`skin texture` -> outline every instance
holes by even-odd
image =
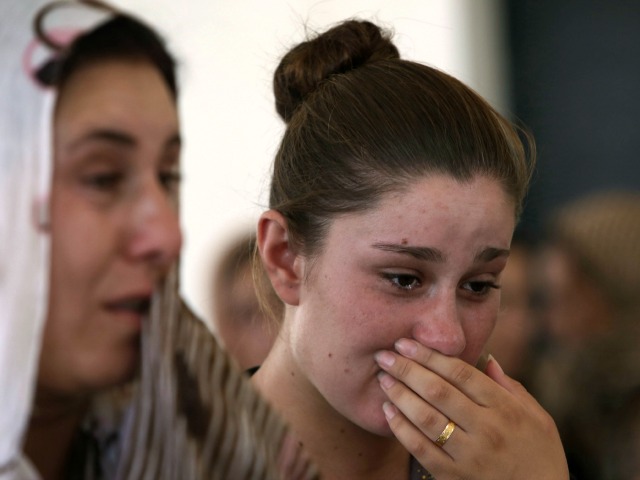
[[[494,360],[487,367],[500,385],[470,366],[477,361],[496,321],[500,299],[498,287],[505,263],[514,226],[514,206],[497,181],[481,176],[463,184],[445,175],[434,175],[416,181],[404,191],[390,194],[368,212],[344,215],[333,220],[321,251],[311,259],[298,254],[288,239],[285,219],[275,210],[264,213],[258,225],[258,243],[265,267],[277,293],[287,305],[283,328],[268,358],[253,378],[257,387],[287,418],[326,478],[408,478],[409,451],[438,478],[564,478],[560,476],[512,476],[519,466],[511,460],[512,446],[503,441],[511,430],[505,410],[513,409],[525,418],[522,422],[533,429],[532,443],[547,443],[552,459],[550,472],[567,471],[553,422],[531,398],[525,408],[519,405],[527,394],[503,375]],[[450,456],[433,443],[450,419],[459,421],[471,416],[476,428]],[[498,426],[483,423],[489,418],[477,403],[473,416],[461,410],[474,404],[477,389],[482,391],[481,401],[496,401],[492,419]],[[417,351],[411,361],[394,351],[400,339],[410,339]],[[508,469],[491,457],[493,449],[504,451]],[[436,371],[429,371],[429,358],[441,360]],[[453,395],[456,381],[470,387]],[[506,390],[504,384],[518,394]]]
[[[484,374],[458,359],[450,359],[409,339],[402,339],[394,346],[399,355],[387,351],[394,361],[379,362],[389,375],[381,375],[381,386],[387,393],[392,403],[385,404],[384,409],[393,432],[421,464],[426,465],[436,478],[449,479],[534,479],[543,478],[563,480],[570,476],[557,429],[551,417],[523,387],[505,374],[495,359],[490,359]],[[437,439],[449,419],[455,420],[456,428],[442,448],[425,439]],[[517,431],[517,441],[513,440]]]
[[[118,308],[118,303],[128,299],[149,298],[155,285],[177,257],[182,242],[176,209],[168,195],[176,188],[174,177],[177,171],[180,149],[176,106],[158,73],[146,64],[114,62],[89,67],[76,73],[63,93],[56,112],[54,128],[55,158],[52,197],[51,235],[52,239],[51,298],[44,337],[39,382],[46,387],[71,391],[98,389],[124,381],[132,375],[137,361],[139,332],[143,315],[126,308]]]

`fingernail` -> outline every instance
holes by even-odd
[[[378,351],[374,356],[377,363],[382,366],[388,368],[392,366],[395,362],[395,356],[391,352],[385,351]]]
[[[490,354],[485,354],[484,352],[479,358],[475,365],[477,369],[483,372],[485,372],[490,359],[493,358]]]
[[[408,357],[412,357],[416,354],[417,350],[417,346],[416,346],[415,342],[407,339],[400,339],[395,342],[395,347],[398,352]]]
[[[384,372],[379,372],[377,375],[378,380],[381,385],[384,389],[388,389],[389,388],[395,384],[395,379],[391,376],[388,374]]]
[[[385,417],[389,420],[393,418],[397,413],[397,408],[389,402],[384,402],[382,406]]]
[[[503,369],[502,368],[496,359],[490,354],[488,356],[487,366],[489,362],[494,362],[495,366],[499,371],[500,373],[504,373]]]

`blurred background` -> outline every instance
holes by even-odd
[[[571,0],[560,2],[549,0],[511,0],[504,3],[508,29],[507,41],[509,54],[511,96],[509,103],[514,113],[534,132],[538,147],[538,173],[530,193],[525,222],[537,224],[556,207],[585,194],[605,189],[640,190],[640,124],[638,117],[640,106],[640,2],[620,0],[607,1],[589,0]]]

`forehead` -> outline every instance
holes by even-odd
[[[335,220],[330,229],[330,236],[349,237],[355,242],[387,242],[391,243],[436,246],[445,250],[448,246],[459,245],[463,240],[468,244],[483,242],[501,248],[508,248],[515,224],[515,203],[507,194],[499,181],[485,176],[477,176],[469,181],[461,182],[447,175],[436,174],[414,181],[405,189],[387,194],[375,207],[363,213],[346,215]]]
[[[85,128],[104,126],[114,124],[126,129],[138,130],[151,129],[156,130],[177,129],[178,123],[177,110],[173,97],[158,71],[148,63],[128,60],[109,60],[84,66],[70,76],[59,94],[56,108],[54,125],[57,135],[64,134],[72,135]]]

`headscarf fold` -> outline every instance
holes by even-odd
[[[33,37],[31,26],[34,12],[42,1],[24,0],[19,2],[1,2],[0,7],[0,57],[2,64],[0,71],[0,433],[0,479],[16,478],[22,438],[27,424],[33,395],[42,327],[46,313],[49,254],[49,237],[44,233],[48,219],[47,203],[51,174],[51,118],[53,94],[40,88],[25,71],[25,55]]]
[[[142,372],[124,441],[118,479],[154,479],[177,480],[185,478],[255,480],[316,478],[316,472],[296,448],[291,449],[292,438],[285,438],[286,428],[282,421],[253,388],[248,379],[220,346],[201,320],[194,315],[177,293],[177,268],[174,268],[161,291],[154,298],[150,321],[144,325],[142,351]]]

